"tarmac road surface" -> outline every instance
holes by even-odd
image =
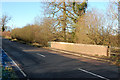
[[[62,55],[58,52],[53,51],[42,48],[39,48],[24,44],[16,42],[13,42],[6,39],[2,39],[2,47],[5,52],[6,50],[6,52],[17,64],[27,77],[29,80],[42,79],[40,80],[47,79],[58,79],[63,80],[63,78],[66,79],[71,79],[71,78],[75,80],[75,79],[82,80],[102,80],[119,80],[120,78],[119,71],[119,67],[115,66],[108,63],[102,62],[95,60],[85,58],[81,57],[74,58],[76,57],[69,55]]]

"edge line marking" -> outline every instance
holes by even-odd
[[[78,68],[78,70],[88,73],[95,76],[106,80],[111,80],[104,77],[99,75],[88,71],[80,68]]]
[[[15,65],[20,71],[24,76],[24,77],[28,77],[27,76],[22,70],[15,62],[11,57],[9,57],[7,53],[2,49],[5,53],[12,61]]]
[[[36,54],[39,55],[43,57],[47,57],[39,53]]]

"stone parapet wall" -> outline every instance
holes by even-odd
[[[87,54],[92,55],[97,55],[101,56],[102,55],[107,56],[108,48],[107,46],[97,45],[83,44],[67,43],[63,42],[50,42],[51,44],[51,48],[54,48],[68,51],[74,52]]]

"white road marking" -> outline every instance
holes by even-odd
[[[106,80],[111,80],[104,77],[99,75],[88,71],[80,68],[78,68],[78,70],[88,73],[95,76]]]
[[[36,54],[39,55],[43,57],[47,57],[39,53]]]
[[[6,54],[12,61],[15,65],[20,71],[24,76],[24,77],[28,77],[27,76],[22,70],[15,62],[11,57],[9,57],[7,53],[3,50]]]

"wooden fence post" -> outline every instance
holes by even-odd
[[[112,46],[108,45],[107,52],[107,56],[110,57],[111,51],[111,49],[110,51],[111,47]]]

